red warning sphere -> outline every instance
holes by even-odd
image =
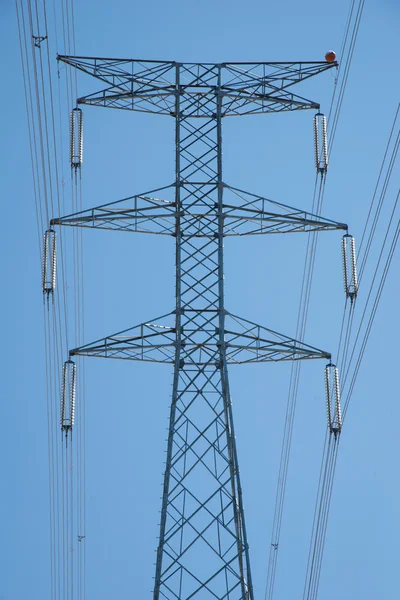
[[[336,57],[336,53],[333,51],[328,51],[325,56],[325,60],[329,63],[331,63],[335,61]]]

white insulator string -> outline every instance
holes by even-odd
[[[61,413],[62,419],[61,426],[62,424],[62,430],[66,433],[66,440],[68,436],[68,432],[72,430],[74,424],[75,414],[76,384],[76,364],[70,359],[63,364],[62,379]],[[67,408],[67,399],[68,401],[68,411]],[[68,419],[67,415],[68,412]]]
[[[71,430],[75,421],[75,410],[76,388],[76,365],[72,363],[71,368],[71,372],[70,395],[70,416],[69,421]]]
[[[79,165],[82,166],[83,162],[83,113],[81,109],[79,113],[78,124],[78,155]]]
[[[83,114],[81,108],[74,108],[70,114],[70,160],[71,168],[76,171],[81,168],[83,160]]]
[[[317,173],[319,172],[320,159],[319,152],[319,135],[318,116],[314,115],[313,123],[314,139],[314,153],[315,165]]]
[[[42,280],[42,290],[44,294],[53,295],[56,285],[56,233],[51,228],[44,233],[43,255]]]
[[[330,368],[329,370],[330,365],[326,365],[328,366],[325,369],[325,383],[326,401],[326,405],[328,425],[329,430],[330,430],[332,426],[332,422],[331,399],[331,391],[330,372]]]
[[[343,268],[344,286],[346,297],[350,299],[352,303],[356,299],[358,291],[358,284],[356,260],[355,242],[354,237],[346,233],[342,238],[342,258]]]
[[[327,124],[325,115],[323,115],[322,118],[322,155],[323,159],[322,164],[323,172],[327,173],[328,165],[328,152],[327,131]]]
[[[75,119],[73,109],[70,114],[70,161],[71,167],[75,167]]]
[[[335,419],[339,434],[340,433],[342,425],[341,409],[340,404],[340,395],[339,374],[338,369],[339,368],[335,367],[334,372],[334,381],[335,403]]]
[[[319,112],[314,115],[313,125],[314,135],[314,154],[317,173],[322,175],[326,174],[328,167],[328,154],[327,131],[326,116]]]
[[[67,369],[67,364],[64,362],[62,372],[62,388],[61,395],[60,418],[60,423],[63,430],[66,418],[66,406],[67,384],[67,378],[68,374]]]
[[[342,257],[343,275],[344,289],[346,296],[347,299],[348,295],[348,280],[347,259],[347,235],[343,235],[341,242],[342,252]]]
[[[352,291],[353,297],[357,297],[356,296],[358,292],[358,282],[357,271],[356,258],[355,241],[354,237],[351,237],[350,243],[351,251],[351,260],[352,282]]]

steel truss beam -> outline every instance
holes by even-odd
[[[290,233],[335,230],[348,230],[347,225],[262,197],[223,184],[223,200],[222,205],[223,237],[263,234]],[[176,193],[175,184],[139,195],[133,196],[51,220],[50,225],[72,226],[99,229],[158,234],[176,236],[177,205],[173,198]],[[214,212],[208,213],[200,212],[197,205],[179,213],[180,218],[186,222],[186,232],[195,237],[213,237],[213,232],[206,224],[214,218]],[[171,200],[161,199],[152,196],[161,192],[171,196]],[[204,188],[203,183],[198,186]]]
[[[175,119],[176,179],[172,186],[52,220],[51,224],[164,234],[175,237],[176,275],[176,304],[173,313],[72,350],[71,354],[175,364],[154,590],[154,600],[254,600],[227,369],[228,364],[322,358],[330,358],[330,354],[228,313],[224,302],[224,236],[346,229],[346,225],[230,187],[222,180],[222,118],[226,116],[317,108],[319,104],[292,93],[291,87],[336,65],[320,62],[185,64],[173,62],[58,56],[59,60],[95,77],[105,84],[105,89],[78,99],[79,103],[169,115]]]
[[[229,116],[319,108],[319,104],[287,91],[290,87],[337,65],[337,63],[317,62],[279,62],[210,64],[206,63],[180,63],[165,61],[145,61],[130,59],[115,59],[88,57],[75,57],[58,55],[58,60],[74,67],[104,82],[107,87],[99,92],[79,98],[78,103],[176,116],[176,107],[175,98],[177,91],[186,103],[182,108],[191,117],[213,117],[216,108],[210,98],[217,87],[221,97],[221,117]],[[176,85],[176,72],[178,68],[180,73],[179,90]]]
[[[239,364],[259,362],[277,362],[290,360],[330,358],[330,354],[239,317],[226,312],[225,317],[225,329],[223,333],[225,355],[227,364]],[[70,351],[70,355],[76,355],[174,364],[176,351],[175,313],[167,315],[108,336]],[[204,324],[200,331],[194,323],[196,315],[187,315],[187,325],[181,328],[181,345],[185,350],[185,364],[188,368],[192,365],[219,366],[219,359],[215,360],[216,352],[220,346],[216,338],[220,332],[212,325],[216,315],[212,310],[207,317],[203,314]]]

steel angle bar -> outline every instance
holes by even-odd
[[[165,542],[168,543],[168,540],[173,538],[185,526],[189,526],[194,531],[196,535],[188,545],[182,549],[180,556],[182,556],[201,538],[210,548],[213,552],[214,551],[218,557],[219,553],[218,549],[211,545],[209,541],[203,536],[207,531],[216,522],[228,533],[233,537],[236,543],[235,535],[228,527],[223,524],[220,518],[221,514],[228,508],[232,501],[219,512],[215,515],[208,511],[206,505],[214,497],[220,493],[224,486],[225,486],[229,483],[229,479],[213,492],[208,499],[199,505],[198,509],[180,523],[178,527],[171,529],[166,537]],[[193,519],[200,510],[206,510],[212,518],[200,531],[193,524]],[[177,519],[175,523],[179,523]],[[225,559],[225,563],[227,566],[227,562]],[[222,560],[224,560],[222,555]]]
[[[208,592],[210,596],[214,596],[216,600],[222,600],[229,599],[232,593],[241,583],[238,575],[233,569],[229,569],[231,576],[235,576],[237,580],[235,584],[227,588],[226,592],[223,596],[219,596],[215,594],[208,584],[214,579],[235,561],[239,557],[239,553],[232,557],[229,561],[225,561],[225,564],[210,577],[207,581],[203,583],[196,577],[195,578],[200,585],[186,600],[190,600],[194,597],[201,591],[204,589]],[[243,600],[249,597],[247,593]],[[193,576],[193,574],[186,569],[185,570]]]
[[[219,449],[217,444],[222,440],[223,443],[224,433],[222,429],[213,441],[210,437],[206,435],[207,431],[217,423],[223,416],[223,410],[219,414],[217,413],[214,419],[202,432],[191,419],[190,423],[193,428],[199,435],[194,439],[190,445],[187,445],[187,442],[184,437],[179,434],[179,430],[177,430],[176,435],[182,440],[182,445],[172,458],[171,465],[173,465],[175,460],[177,460],[184,455],[187,449],[190,449],[193,454],[197,459],[197,462],[193,464],[193,469],[199,461],[202,461],[202,459],[194,448],[195,444],[201,439],[205,439],[209,446],[208,451],[214,451],[218,453],[222,459],[226,461],[226,469],[218,476],[219,480],[229,467],[229,462],[223,452]],[[203,463],[206,469],[213,475],[211,468],[205,463]]]
[[[207,439],[209,445],[200,456],[194,448],[197,443],[203,436],[203,433],[190,444],[187,444],[184,450],[171,458],[171,467],[173,467],[176,462],[180,461],[188,450],[194,455],[196,459],[192,464],[190,468],[186,470],[184,474],[180,475],[175,486],[171,486],[170,493],[173,502],[174,497],[174,493],[180,486],[185,487],[183,482],[193,471],[201,463],[210,474],[214,477],[215,475],[213,471],[205,461],[204,459],[208,453],[214,449],[212,444],[216,443]],[[212,493],[204,502],[205,505],[215,493],[221,489],[221,486],[225,486],[230,482],[229,476],[222,484],[220,481],[220,486],[215,490]],[[215,420],[208,425],[207,429],[208,429],[215,424]],[[219,437],[225,435],[222,430]],[[221,478],[221,474],[218,478],[216,476],[217,481]],[[188,515],[187,519],[190,519],[192,515]],[[185,490],[189,493],[189,490]],[[193,426],[192,421],[191,424]],[[218,439],[214,441],[218,441]]]
[[[235,538],[235,534],[231,530],[229,526],[234,522],[232,518],[228,523],[224,523],[221,517],[233,501],[229,497],[227,504],[223,505],[219,513],[213,514],[206,506],[211,499],[217,495],[225,491],[225,487],[229,484],[229,479],[227,479],[221,483],[220,487],[213,492],[208,499],[203,502],[198,504],[198,506],[190,515],[186,517],[175,507],[174,507],[180,518],[171,517],[175,523],[166,534],[166,538],[165,542],[168,543],[168,539],[181,530],[187,524],[195,531],[197,535],[203,537],[204,532],[215,522],[216,522]],[[190,521],[203,509],[208,513],[211,519],[201,533],[196,528]],[[192,496],[194,500],[197,500],[195,496],[188,490],[184,488],[185,492]],[[180,494],[183,493],[181,489]],[[185,549],[188,550],[190,546]],[[235,544],[236,540],[232,543]]]
[[[226,462],[228,466],[228,461],[220,451],[217,445],[223,437],[224,434],[222,429],[216,436],[215,439],[211,439],[211,435],[208,435],[219,419],[223,418],[223,409],[219,413],[215,411],[215,416],[213,420],[209,422],[205,428],[201,430],[192,419],[189,419],[190,423],[197,435],[189,445],[184,437],[179,433],[179,429],[177,429],[177,436],[182,440],[182,445],[172,457],[171,464],[186,452],[186,447],[190,448],[197,459],[200,460],[200,456],[193,447],[200,439],[205,439],[209,444],[207,451],[217,451]],[[186,414],[189,407],[195,401],[193,399],[185,410],[180,411],[180,417],[178,417],[176,425],[179,426],[179,421]],[[208,464],[206,467],[209,470]]]
[[[172,115],[174,108],[174,99],[173,95],[162,90],[152,93],[138,93],[120,92],[114,88],[109,88],[77,99],[77,103],[94,106],[100,106],[106,108],[112,108],[155,114]]]
[[[228,92],[223,94],[223,104],[222,116],[226,117],[253,114],[259,114],[299,110],[314,109],[318,110],[320,106],[319,104],[296,95],[285,92],[259,93],[242,91],[244,92]]]
[[[180,76],[182,85],[192,87],[201,85],[202,86],[208,85],[209,86],[214,86],[218,84],[219,67],[219,63],[181,63],[181,72]]]

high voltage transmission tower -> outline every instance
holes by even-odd
[[[201,598],[253,600],[253,591],[227,370],[227,364],[325,358],[330,359],[330,354],[232,314],[224,306],[224,236],[346,230],[346,225],[234,188],[224,182],[222,171],[222,121],[223,117],[320,108],[318,104],[292,93],[292,86],[335,66],[334,62],[283,62],[207,64],[59,56],[59,60],[104,82],[105,89],[78,99],[78,105],[91,105],[167,115],[175,119],[175,181],[170,186],[52,220],[50,224],[170,235],[175,238],[176,282],[176,306],[169,314],[70,351],[67,367],[76,378],[71,357],[78,355],[169,363],[174,365],[174,375],[153,600]],[[82,121],[79,115],[73,114],[80,139],[71,141],[71,164],[76,169],[80,167]],[[64,425],[66,434],[73,424],[73,406]],[[327,164],[317,164],[317,168],[323,175]]]

